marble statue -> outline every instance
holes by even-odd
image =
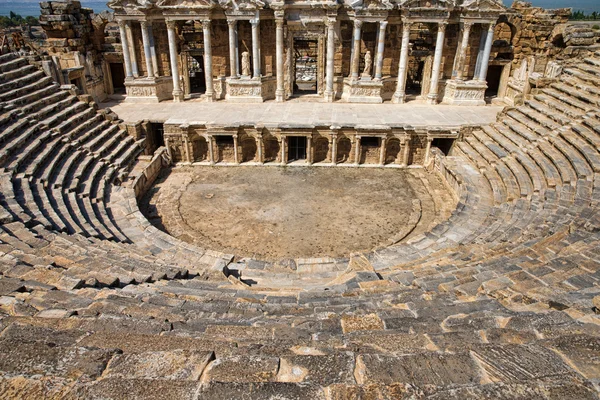
[[[367,51],[364,57],[364,69],[362,75],[365,76],[370,76],[371,74],[372,63],[372,59],[370,51]]]
[[[249,53],[247,51],[243,51],[245,52],[242,52],[242,60],[241,62],[242,76],[250,76],[251,74]]]

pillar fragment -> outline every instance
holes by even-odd
[[[144,50],[144,56],[146,65],[147,73],[147,78],[154,78],[153,62],[152,64],[150,45],[150,39],[148,31],[148,23],[145,21],[141,21],[140,23],[142,34],[142,38]]]
[[[358,20],[354,20],[353,45],[351,71],[351,78],[357,80],[359,75],[359,68],[361,41],[361,33],[362,21]]]
[[[429,93],[427,97],[428,104],[437,104],[438,92],[438,87],[441,64],[443,51],[445,30],[447,23],[445,22],[439,22],[438,25],[438,29],[433,63],[431,80]]]
[[[167,28],[169,48],[170,63],[171,67],[171,72],[173,83],[173,91],[172,93],[174,102],[179,102],[183,100],[183,94],[180,87],[180,75],[178,65],[177,45],[176,40],[176,36],[175,29],[176,25],[175,21],[167,21]]]
[[[211,29],[211,20],[203,20],[202,23],[203,32],[204,48],[204,62],[205,84],[206,86],[205,97],[208,101],[212,101],[214,98],[212,60]]]
[[[134,77],[139,77],[139,70],[138,66],[136,53],[134,44],[132,26],[132,21],[126,21],[125,29],[129,44],[131,65],[132,69],[132,73]]]
[[[385,157],[386,143],[387,141],[385,137],[384,136],[381,140],[380,155],[379,162],[380,166],[383,166],[385,163]]]
[[[382,76],[383,59],[385,42],[385,35],[386,29],[388,22],[386,21],[380,21],[379,26],[377,51],[375,69],[375,80],[381,80]]]
[[[405,93],[406,81],[408,68],[408,55],[410,35],[410,30],[411,24],[408,22],[403,22],[403,29],[401,47],[399,66],[398,75],[397,87],[392,99],[393,103],[401,104],[405,102]]]
[[[261,77],[260,42],[260,36],[259,32],[260,24],[260,20],[257,15],[257,17],[250,21],[252,29],[252,54],[253,74],[253,78],[258,79]]]
[[[233,135],[234,149],[234,162],[235,164],[239,164],[238,147],[238,137],[237,135]]]
[[[237,61],[238,55],[237,25],[237,20],[228,20],[229,42],[229,52],[230,72],[230,76],[235,77],[239,77],[239,66]]]
[[[333,102],[335,96],[333,87],[334,81],[334,70],[335,48],[335,19],[330,18],[326,20],[327,26],[327,44],[326,67],[326,87],[324,93],[324,98],[326,102]]]
[[[285,101],[284,78],[284,44],[283,25],[284,21],[282,12],[281,18],[276,18],[275,22],[276,24],[276,72],[277,86],[275,95],[276,97],[276,101],[281,102]]]
[[[480,71],[479,72],[478,80],[482,81],[486,81],[489,62],[490,55],[493,42],[493,38],[495,25],[491,22],[486,33],[486,38],[484,50],[482,55]]]
[[[457,49],[454,62],[453,71],[453,77],[459,80],[463,80],[464,76],[464,72],[466,55],[466,51],[468,47],[470,31],[473,23],[468,22],[462,23],[462,39]]]
[[[129,41],[126,33],[125,26],[126,26],[125,21],[119,19],[118,23],[123,51],[124,63],[125,71],[126,75],[126,79],[132,79],[133,77],[131,62]]]
[[[356,136],[355,138],[354,159],[355,157],[354,163],[355,165],[359,165],[360,161],[360,146],[361,138],[360,136]]]

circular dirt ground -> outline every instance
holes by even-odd
[[[421,231],[447,217],[454,205],[439,177],[419,169],[272,167],[180,167],[164,174],[146,196],[141,207],[150,221],[172,235],[205,248],[266,260],[303,257],[346,257],[352,252],[372,250],[387,243],[401,232],[408,232],[415,226],[414,199],[418,199],[417,208],[422,214],[415,231]],[[426,187],[436,187],[436,192],[433,197]]]

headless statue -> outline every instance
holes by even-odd
[[[242,52],[242,60],[241,62],[242,76],[248,76],[248,78],[251,74],[249,53],[247,51],[243,51],[245,52]]]

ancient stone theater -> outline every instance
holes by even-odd
[[[600,70],[600,30],[597,25],[569,21],[570,9],[545,10],[517,0],[510,8],[493,0],[111,0],[109,12],[94,13],[72,0],[40,3],[40,26],[5,33],[0,48],[0,399],[323,399],[600,399]]]

